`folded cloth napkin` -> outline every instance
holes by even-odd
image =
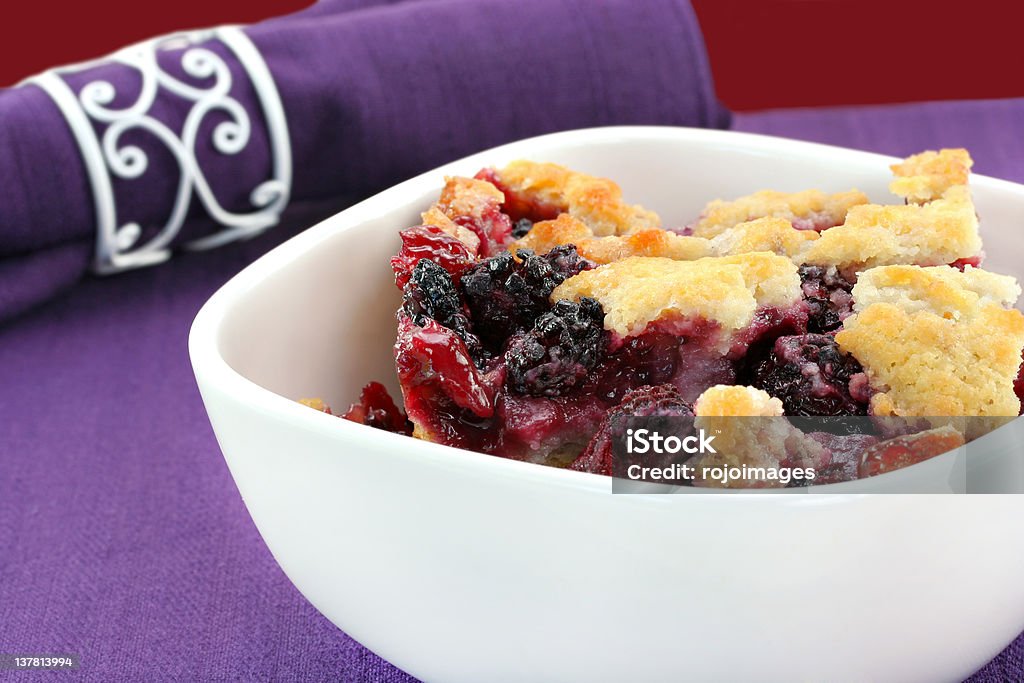
[[[654,124],[726,127],[730,116],[715,98],[700,31],[689,3],[684,0],[517,0],[410,0],[394,3],[365,0],[324,0],[307,10],[245,28],[159,43],[160,50],[140,48],[0,92],[0,320],[12,317],[78,280],[91,266],[107,271],[163,258],[177,246],[233,232],[245,237],[273,225],[285,204],[362,196],[451,159],[503,142],[556,130],[615,124]],[[106,236],[97,249],[97,231]]]

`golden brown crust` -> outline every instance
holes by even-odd
[[[579,248],[583,242],[594,238],[593,233],[585,224],[567,214],[563,213],[553,220],[536,222],[524,237],[512,243],[510,249],[513,253],[523,248],[529,249],[538,254],[543,254],[560,245],[573,244]]]
[[[420,216],[423,224],[437,227],[464,243],[474,255],[479,250],[480,240],[476,233],[455,223],[453,219],[463,216],[467,216],[479,219],[485,210],[501,203],[505,195],[490,182],[466,177],[446,177],[446,183],[438,201]]]
[[[479,217],[484,211],[496,204],[500,204],[504,199],[504,195],[499,189],[489,182],[473,178],[457,177],[448,177],[436,206],[450,217],[467,216]]]
[[[1007,307],[1015,302],[1021,290],[1013,278],[967,267],[964,272],[948,267],[887,266],[864,271],[854,288],[855,314],[846,319],[836,339],[841,349],[855,357],[862,365],[875,392],[871,400],[871,411],[878,415],[917,416],[1006,416],[1019,414],[1020,404],[1012,386],[1021,364],[1021,353],[1024,346],[1024,313]]]
[[[729,202],[711,202],[694,229],[694,235],[713,239],[715,254],[732,254],[765,249],[789,256],[797,262],[859,270],[893,264],[941,265],[978,257],[982,252],[977,217],[967,184],[972,161],[965,149],[947,149],[921,153],[891,167],[896,177],[891,186],[892,190],[911,201],[906,205],[868,204],[865,194],[855,191],[830,196],[815,190],[791,194],[763,191]],[[802,220],[821,225],[834,225],[819,234],[784,225]]]
[[[677,234],[659,229],[650,229],[623,236],[596,237],[584,242],[579,248],[579,254],[599,264],[603,264],[633,256],[660,257],[676,260],[693,260],[711,255],[711,247],[707,240]]]
[[[711,255],[709,241],[698,238],[681,236],[661,229],[649,229],[622,236],[595,237],[588,226],[567,214],[561,214],[557,219],[535,223],[527,235],[511,245],[510,250],[514,253],[522,248],[530,249],[539,254],[543,254],[560,245],[574,244],[579,254],[596,263],[603,264],[633,256],[662,257],[679,260],[691,260]]]
[[[731,201],[717,200],[711,202],[706,206],[693,230],[694,236],[710,239],[734,226],[760,218],[773,217],[799,223],[803,222],[820,227],[838,225],[843,222],[850,208],[868,202],[868,198],[863,192],[853,189],[845,192],[830,194],[817,190],[809,190],[792,193],[763,190]]]
[[[889,186],[892,192],[914,203],[925,203],[943,196],[950,187],[967,184],[973,162],[967,150],[960,148],[935,151],[927,151],[908,157],[902,162],[890,167],[896,177]]]
[[[784,411],[782,402],[777,398],[772,397],[762,390],[742,385],[716,385],[704,391],[694,403],[694,414],[699,417],[742,417],[765,416],[782,416]]]
[[[592,176],[566,168],[556,164],[519,160],[511,163],[498,172],[499,181],[514,193],[571,215],[586,224],[596,236],[621,235],[661,226],[657,214],[638,205],[629,205],[623,201],[621,188],[611,180]]]
[[[778,470],[784,460],[812,466],[823,460],[825,455],[824,448],[785,420],[774,419],[783,415],[783,406],[780,400],[772,397],[762,390],[751,387],[716,385],[704,391],[694,404],[695,427],[714,436],[715,453],[705,453],[695,456],[689,463],[694,469],[696,486],[735,488],[740,487],[780,487],[785,485],[779,478],[749,470],[746,477],[731,480],[716,479],[708,472],[714,468],[764,468],[768,470]]]
[[[552,301],[590,297],[599,300],[605,312],[605,328],[625,337],[642,333],[649,323],[664,319],[702,319],[718,323],[724,330],[735,331],[748,326],[758,308],[766,306],[787,307],[801,300],[800,281],[796,267],[789,259],[774,254],[762,252],[723,257],[711,257],[690,261],[677,261],[665,258],[631,257],[585,271],[563,282],[551,295]]]
[[[809,263],[863,269],[895,264],[940,265],[978,256],[982,247],[978,229],[978,221],[968,187],[960,185],[949,188],[943,197],[923,205],[864,205],[851,208],[843,225],[826,230],[807,252],[803,260]]]
[[[911,265],[897,265],[868,271],[861,276],[855,294],[855,309],[859,311],[875,303],[895,303],[910,311],[923,310],[937,312],[944,316],[956,319],[975,313],[979,306],[993,304],[1005,308],[1013,307],[1022,290],[1015,278],[968,266],[962,271],[949,266],[923,267]]]
[[[802,256],[819,237],[819,233],[812,230],[800,230],[793,228],[789,220],[777,217],[766,217],[738,224],[721,232],[710,241],[712,249],[716,254],[723,255],[768,251],[792,258],[798,263],[802,260]]]

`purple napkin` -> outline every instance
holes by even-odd
[[[701,36],[690,5],[682,0],[589,0],[417,0],[392,4],[355,0],[326,0],[302,12],[248,27],[236,41],[253,47],[249,60],[224,38],[197,38],[194,46],[165,46],[154,57],[162,76],[197,91],[230,81],[221,98],[235,104],[211,107],[199,120],[196,137],[183,154],[202,174],[219,209],[264,224],[275,223],[283,206],[364,196],[443,162],[510,140],[563,129],[613,124],[728,125],[729,114],[715,99]],[[78,280],[95,260],[97,227],[128,228],[106,242],[129,253],[156,237],[173,216],[182,163],[156,128],[178,141],[196,104],[130,64],[105,62],[83,71],[62,73],[56,86],[71,100],[63,112],[39,85],[27,84],[0,93],[0,320],[21,312]],[[207,202],[186,188],[190,201],[168,250],[224,231]],[[161,83],[144,113],[146,125],[109,118],[146,99],[148,80]],[[103,190],[79,148],[81,139],[94,137],[101,176],[109,178],[109,192]],[[268,180],[264,200],[277,205],[263,213],[252,192]],[[75,137],[66,120],[68,107],[85,125]],[[238,148],[224,152],[222,135],[244,138]],[[115,219],[97,221],[108,200]],[[274,124],[273,107],[281,106],[284,127]],[[210,53],[189,66],[196,46]],[[212,62],[223,63],[224,74],[216,74]],[[263,64],[270,78],[256,74]]]

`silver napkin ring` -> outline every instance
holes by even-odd
[[[276,85],[259,51],[239,27],[227,26],[207,30],[173,34],[127,47],[103,59],[51,70],[23,81],[43,88],[60,108],[76,140],[90,180],[95,204],[97,235],[92,271],[105,275],[165,261],[171,254],[170,246],[184,223],[194,195],[222,230],[181,246],[190,249],[206,249],[253,236],[277,224],[291,194],[292,163],[287,121]],[[195,148],[201,124],[209,112],[221,112],[228,118],[212,128],[213,149],[229,157],[244,151],[253,133],[250,118],[243,106],[231,95],[232,74],[224,60],[211,50],[196,45],[216,39],[228,48],[247,74],[266,121],[273,176],[259,183],[249,194],[253,210],[244,214],[224,210],[214,195],[196,157]],[[141,245],[142,227],[131,221],[120,225],[112,178],[137,179],[147,171],[148,157],[138,146],[120,143],[122,135],[128,130],[143,130],[160,141],[176,160],[180,171],[174,205],[161,230]],[[60,75],[80,72],[112,61],[135,69],[142,79],[139,94],[130,107],[108,108],[117,94],[114,85],[102,79],[89,82],[76,94]],[[167,94],[192,103],[179,133],[148,114],[157,97]],[[212,79],[212,85],[200,88],[179,79],[163,70],[156,59],[159,50],[183,49],[180,62],[183,72],[198,79]],[[99,137],[92,122],[107,125]]]

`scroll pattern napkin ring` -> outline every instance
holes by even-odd
[[[26,80],[44,89],[62,111],[78,144],[91,183],[96,213],[97,237],[93,271],[106,274],[162,262],[171,256],[170,246],[184,222],[194,195],[221,230],[182,246],[192,249],[207,249],[254,235],[277,224],[291,194],[292,164],[287,122],[279,95],[269,69],[253,43],[237,26],[169,35],[123,49],[103,60],[52,70]],[[226,156],[237,155],[248,146],[254,128],[248,112],[231,94],[232,72],[220,55],[197,44],[217,40],[226,46],[246,72],[265,119],[271,159],[272,177],[259,183],[249,194],[254,210],[244,213],[229,212],[217,201],[197,158],[196,145],[202,122],[212,112],[221,112],[225,119],[212,128],[212,148]],[[128,130],[142,130],[154,137],[172,154],[180,170],[173,208],[157,235],[141,243],[143,228],[135,222],[120,223],[112,178],[135,179],[145,175],[149,161],[145,150],[120,140]],[[118,94],[114,85],[102,79],[89,82],[76,93],[60,75],[80,72],[110,61],[136,69],[142,81],[136,100],[126,107],[109,108]],[[159,97],[175,96],[191,104],[179,133],[148,113]],[[181,49],[180,67],[187,76],[205,81],[202,88],[171,75],[157,61],[159,50]],[[94,122],[107,126],[100,136],[94,126]]]

